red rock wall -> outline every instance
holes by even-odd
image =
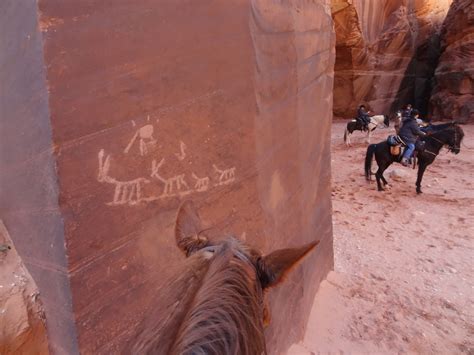
[[[46,68],[43,59],[43,37],[39,31],[37,18],[38,12],[36,0],[5,0],[0,2],[0,202],[0,216],[7,228],[24,263],[39,287],[48,317],[47,326],[51,350],[55,353],[76,353],[77,348],[67,261],[65,246],[65,234],[64,225],[65,211],[59,207],[60,190],[56,168],[56,156],[52,138],[52,126],[48,101],[48,88],[46,78]]]
[[[320,238],[322,246],[271,295],[272,323],[266,334],[270,353],[279,353],[301,337],[318,284],[332,266],[330,183],[330,133],[335,39],[328,2],[296,0],[284,3],[274,0],[241,0],[193,2],[181,0],[125,0],[113,4],[103,1],[39,0],[39,31],[35,31],[34,16],[28,15],[28,34],[35,39],[35,51],[22,62],[9,61],[11,75],[30,70],[36,74],[27,78],[37,86],[15,90],[17,107],[5,100],[0,107],[11,119],[7,130],[2,130],[1,180],[6,182],[0,211],[21,253],[29,256],[30,268],[44,297],[52,352],[108,354],[118,352],[146,311],[170,265],[183,258],[174,245],[173,224],[177,207],[184,198],[194,199],[200,207],[204,219],[223,231],[233,232],[265,251]],[[10,0],[10,15],[18,28],[24,18],[22,6]],[[24,195],[36,202],[26,213],[22,206]],[[24,42],[6,41],[22,54]],[[28,114],[21,114],[18,107],[28,107]],[[34,123],[42,129],[28,130]]]
[[[427,106],[426,98],[430,95],[432,77],[437,57],[438,40],[436,36],[452,0],[352,0],[332,0],[332,10],[337,38],[334,95],[334,116],[339,117],[353,117],[358,105],[367,103],[375,114],[388,114],[409,101],[426,112]]]
[[[431,107],[433,115],[436,119],[452,119],[463,122],[474,122],[474,2],[471,0],[454,0],[443,26],[442,35],[442,53],[435,74],[436,84],[431,101]]]

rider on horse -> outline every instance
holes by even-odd
[[[415,149],[415,143],[417,139],[417,135],[422,137],[428,135],[419,128],[417,123],[417,119],[419,116],[419,111],[415,109],[411,111],[410,117],[404,118],[402,127],[400,129],[399,135],[407,147],[405,151],[401,162],[403,166],[408,166],[409,161]]]
[[[360,105],[358,110],[357,113],[357,119],[361,122],[363,129],[364,130],[368,130],[368,124],[370,123],[370,119],[369,112],[371,111],[367,111],[365,105]]]
[[[407,104],[403,110],[401,111],[403,120],[404,119],[407,118],[410,118],[414,109],[413,108],[411,104]]]

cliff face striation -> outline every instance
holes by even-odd
[[[435,74],[436,85],[431,100],[431,108],[434,119],[452,119],[463,122],[474,122],[474,2],[471,0],[454,0],[444,23],[441,36],[441,47],[442,53]]]
[[[271,292],[272,323],[266,332],[269,353],[283,353],[291,343],[300,339],[319,283],[333,265],[330,172],[330,138],[335,38],[329,0],[234,0],[197,2],[169,0],[74,1],[28,0],[2,2],[0,14],[0,82],[10,89],[0,96],[2,123],[0,134],[0,213],[24,261],[40,289],[45,307],[50,350],[54,353],[83,353],[104,354],[119,353],[135,333],[135,328],[157,300],[155,290],[162,285],[170,270],[184,258],[175,245],[173,227],[177,209],[184,198],[194,200],[207,224],[224,233],[233,233],[264,252],[320,239],[318,249],[290,275],[286,283]]]
[[[438,33],[452,0],[402,0],[398,1],[386,0],[332,0],[332,12],[337,37],[336,48],[334,99],[334,116],[339,117],[352,117],[355,113],[356,106],[362,103],[368,104],[374,113],[387,114],[409,101],[424,111],[427,111],[427,102],[431,89],[431,80],[439,54],[439,42]]]

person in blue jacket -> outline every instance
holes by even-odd
[[[402,127],[400,129],[399,135],[407,147],[405,151],[401,162],[403,166],[408,166],[410,159],[415,149],[415,144],[418,137],[422,137],[427,135],[427,133],[423,132],[418,125],[417,120],[419,116],[418,110],[414,109],[411,113],[410,117],[404,119]]]

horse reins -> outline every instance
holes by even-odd
[[[429,135],[425,138],[430,138],[436,141],[441,144],[442,144],[442,146],[441,148],[446,145],[448,144],[436,138],[431,135]],[[454,127],[454,144],[456,144],[457,138],[457,131]],[[457,148],[457,147],[449,145],[448,146],[451,151]],[[428,150],[425,150],[425,152],[427,152],[433,155],[437,156],[439,154],[436,154]],[[441,132],[449,130],[449,128],[446,128],[444,129],[437,132]],[[436,131],[435,133],[437,133]],[[460,148],[459,146],[458,148]]]

